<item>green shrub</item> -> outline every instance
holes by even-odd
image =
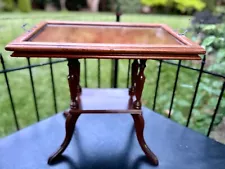
[[[14,0],[3,0],[3,10],[6,11],[13,11],[15,9],[15,5]]]
[[[194,11],[199,11],[205,8],[206,4],[201,0],[141,0],[141,2],[144,6],[145,5],[153,7],[162,6],[165,8],[174,8],[182,13],[186,13],[190,14]]]
[[[173,0],[177,9],[181,11],[183,13],[188,12],[186,13],[191,13],[193,10],[200,11],[205,8],[206,4],[201,0],[191,0],[193,1],[189,0]]]
[[[32,10],[31,5],[31,1],[29,0],[18,0],[18,7],[21,12],[30,12]]]
[[[216,73],[224,75],[225,73],[225,25],[224,23],[222,24],[209,24],[205,25],[199,24],[194,25],[194,29],[193,40],[198,40],[198,44],[199,43],[206,49],[207,53],[206,57],[207,59],[206,61],[207,65],[205,69],[211,72],[216,72]],[[202,107],[204,107],[211,112],[208,116],[211,118],[214,111],[215,106],[217,103],[219,95],[220,95],[222,83],[223,83],[225,79],[215,78],[211,76],[203,76],[199,90],[199,93],[201,93],[201,99],[202,99],[201,103]],[[225,115],[225,95],[223,95],[223,99],[222,100],[215,120],[214,125],[218,125],[221,121]],[[204,132],[206,132],[208,128],[207,129],[204,125],[209,118],[203,118],[202,121],[198,121],[199,128]],[[200,109],[199,113],[199,117],[201,117],[205,116],[205,114],[201,114],[202,110]],[[207,123],[211,122],[210,119]],[[203,100],[202,98],[207,98]]]
[[[225,68],[224,70],[225,64],[225,24],[223,23],[224,24],[210,25],[200,26],[201,33],[201,37],[200,42],[201,40],[201,45],[205,48],[209,57],[213,58],[213,64],[211,65],[209,65],[208,70],[216,72],[221,74],[225,74]]]
[[[147,6],[153,6],[151,7],[156,6],[166,6],[166,3],[167,5],[169,1],[167,0],[141,0],[141,3]]]
[[[218,0],[204,0],[206,4],[206,8],[211,11],[214,11],[216,6],[216,1]]]
[[[207,134],[218,99],[221,92],[221,88],[224,82],[224,79],[203,73],[201,79],[195,101],[190,122],[189,127],[203,134]],[[206,58],[204,69],[210,72],[214,72],[218,74],[224,75],[225,73],[225,24],[199,25],[195,24],[192,31],[193,35],[193,40],[198,42],[202,46],[206,49],[207,53]],[[177,86],[174,102],[171,113],[172,113],[171,118],[175,121],[185,126],[190,110],[190,106],[193,100],[193,96],[195,89],[196,83],[200,72],[190,70],[183,68],[181,68]],[[175,80],[176,67],[172,67],[163,63],[161,72],[158,93],[157,104],[156,108],[157,112],[164,112],[168,115],[173,88],[171,84],[168,79]],[[222,120],[225,116],[225,92],[221,101],[214,123],[214,126],[217,126]],[[182,64],[199,69],[201,65],[200,64],[201,62],[182,61]]]

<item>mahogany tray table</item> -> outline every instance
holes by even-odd
[[[49,165],[62,154],[69,144],[71,140],[74,131],[74,127],[79,116],[84,113],[130,113],[133,117],[137,138],[142,149],[150,161],[154,166],[159,164],[158,159],[146,144],[143,134],[144,128],[144,119],[142,115],[142,108],[141,98],[145,80],[144,70],[146,66],[146,61],[149,59],[196,60],[200,60],[200,54],[205,54],[205,50],[201,47],[184,36],[178,34],[165,24],[149,24],[127,23],[91,22],[76,22],[54,21],[46,21],[39,24],[7,45],[5,49],[13,52],[11,56],[14,57],[62,58],[67,58],[69,71],[68,80],[70,91],[71,100],[70,105],[70,109],[65,113],[66,119],[66,125],[65,123],[66,132],[64,140],[60,147],[48,160]],[[84,58],[107,59],[129,59],[133,60],[131,74],[131,85],[127,94],[129,99],[124,101],[124,107],[117,107],[116,101],[112,103],[112,107],[108,108],[102,105],[97,109],[82,109],[82,105],[85,101],[82,97],[82,88],[80,85],[80,65],[79,60]],[[97,100],[92,101],[97,103]]]

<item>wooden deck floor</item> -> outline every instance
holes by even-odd
[[[159,159],[159,166],[155,167],[148,163],[137,141],[132,119],[129,114],[85,114],[80,117],[77,123],[76,131],[72,140],[61,159],[58,163],[51,166],[47,164],[48,157],[56,150],[63,140],[65,132],[64,127],[65,120],[61,112],[58,114],[15,133],[0,140],[0,169],[148,169],[152,168],[163,169],[224,169],[225,165],[225,146],[198,133],[182,126],[144,107],[143,108],[143,113],[145,120],[145,134],[146,142]]]

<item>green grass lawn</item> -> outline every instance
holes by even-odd
[[[57,20],[80,21],[115,21],[115,15],[112,13],[95,13],[73,12],[34,12],[30,14],[24,14],[16,12],[14,13],[0,13],[0,51],[4,57],[7,68],[14,68],[27,65],[27,60],[23,58],[9,58],[10,52],[4,51],[4,46],[9,42],[24,32],[21,25],[26,24],[28,29],[43,20]],[[36,121],[35,111],[28,69],[24,70],[18,71],[8,73],[9,80],[12,91],[13,99],[21,128],[28,126]],[[186,123],[186,119],[190,106],[198,73],[181,68],[180,77],[178,83],[176,96],[174,102],[173,113],[172,118],[182,124]],[[42,119],[54,114],[54,110],[50,71],[50,66],[42,66],[44,67],[33,68],[32,70],[34,78],[35,87],[39,112]],[[121,17],[121,22],[165,23],[182,33],[190,24],[191,16],[179,16],[157,15],[125,14]],[[168,111],[173,88],[176,71],[176,67],[171,65],[163,64],[162,69],[156,108],[156,111],[163,114]],[[15,131],[15,125],[13,119],[7,88],[3,74],[0,74],[0,137],[7,135]],[[58,111],[62,111],[68,108],[69,104],[69,92],[67,82],[67,67],[66,62],[53,65],[57,99]],[[148,61],[145,73],[146,75],[146,84],[144,90],[143,102],[147,107],[152,108],[157,75],[158,61]],[[111,65],[111,60],[101,60],[101,87],[105,88],[110,87]],[[97,60],[88,60],[87,66],[88,76],[88,87],[97,87]],[[119,76],[118,87],[126,87],[127,71],[128,60],[119,61]],[[82,59],[81,62],[81,85],[84,86],[84,67]],[[40,64],[49,60],[48,59],[31,59],[32,64]],[[194,126],[195,120],[190,123]],[[182,100],[182,104],[177,103]],[[2,69],[0,64],[0,70]]]

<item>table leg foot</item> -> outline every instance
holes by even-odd
[[[132,116],[134,120],[136,133],[138,141],[142,149],[147,157],[153,165],[157,166],[159,164],[158,160],[156,156],[150,149],[147,145],[144,138],[143,134],[144,128],[144,119],[142,115],[143,114],[132,114]]]
[[[70,113],[66,113],[66,134],[63,142],[60,147],[54,154],[50,156],[48,160],[48,164],[50,164],[58,158],[65,150],[68,146],[71,140],[72,136],[74,132],[75,124],[80,114],[72,114],[69,112]]]

